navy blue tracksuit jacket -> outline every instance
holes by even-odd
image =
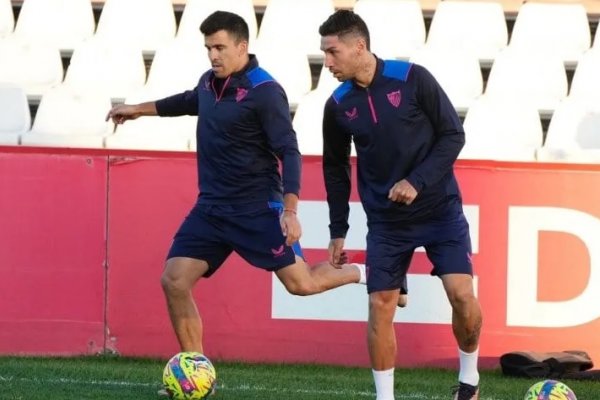
[[[156,105],[159,116],[198,115],[197,143],[198,172],[200,193],[199,204],[235,204],[261,203],[269,201],[281,201],[284,193],[299,193],[300,185],[301,161],[296,136],[291,123],[288,103],[284,90],[266,71],[259,67],[256,57],[251,54],[249,62],[245,68],[226,79],[216,79],[211,69],[202,75],[196,88],[158,101]],[[279,171],[279,160],[282,160],[283,182]]]
[[[335,90],[325,105],[323,125],[324,145],[323,167],[330,213],[330,233],[332,238],[345,237],[348,227],[350,184],[350,145],[353,140],[357,153],[358,191],[370,225],[380,223],[422,221],[447,205],[461,202],[460,193],[453,171],[453,165],[465,141],[462,125],[450,101],[432,75],[422,66],[401,61],[391,61],[378,59],[376,73],[369,87],[363,88],[350,81],[346,81]],[[416,199],[410,206],[388,200],[388,194],[393,185],[404,178],[419,192]]]

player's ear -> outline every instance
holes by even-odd
[[[360,37],[357,40],[356,47],[359,53],[365,52],[367,48],[366,41],[364,38]]]
[[[247,53],[248,53],[248,41],[242,40],[241,40],[238,46],[239,51],[239,55],[241,56]]]

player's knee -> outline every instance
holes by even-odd
[[[472,302],[477,301],[473,291],[470,287],[455,287],[449,289],[447,293],[448,294],[448,298],[453,308],[458,310],[463,309],[469,306]]]
[[[177,277],[167,273],[163,273],[161,277],[161,285],[165,294],[170,295],[176,295],[180,294],[185,293],[190,290],[190,286],[188,282],[182,277]]]
[[[369,304],[371,311],[382,312],[388,310],[394,310],[397,305],[397,301],[396,294],[391,291],[383,291],[381,292],[375,292],[370,294],[369,299]]]
[[[286,279],[282,281],[288,292],[293,295],[302,296],[306,296],[318,293],[322,291],[318,286],[314,279],[308,276],[301,277],[295,277],[291,279]]]
[[[311,283],[305,282],[294,282],[286,284],[286,288],[289,293],[293,295],[302,296],[306,296],[317,293],[317,291]]]

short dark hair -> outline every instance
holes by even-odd
[[[221,30],[225,30],[238,42],[242,40],[249,41],[249,29],[247,24],[242,17],[234,13],[223,11],[216,11],[209,16],[200,24],[200,30],[203,35],[208,36],[213,34]]]
[[[319,28],[319,32],[321,36],[328,36],[333,35],[342,36],[350,34],[361,36],[365,39],[367,48],[370,51],[370,36],[368,28],[363,19],[357,14],[349,10],[338,10],[327,19]]]

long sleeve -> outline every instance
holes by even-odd
[[[296,135],[293,129],[290,117],[288,101],[284,91],[279,85],[271,84],[265,84],[260,89],[262,98],[259,110],[259,116],[263,129],[267,136],[270,145],[276,155],[282,161],[282,175],[283,191],[284,195],[288,193],[299,195],[300,190],[301,170],[301,158],[298,147]]]
[[[458,116],[453,106],[445,93],[433,76],[425,68],[414,65],[414,72],[418,72],[417,93],[418,100],[425,113],[431,121],[436,137],[434,144],[426,158],[412,170],[407,179],[419,193],[424,188],[435,184],[450,171],[460,152],[465,142],[465,134]]]
[[[193,115],[198,115],[198,98],[197,89],[187,91],[156,101],[156,108],[159,116],[170,116]]]
[[[349,214],[349,201],[351,189],[351,168],[350,164],[351,136],[347,133],[340,129],[335,120],[335,114],[333,100],[330,98],[325,107],[323,121],[323,169],[325,185],[327,193],[327,200],[329,207],[330,224],[329,226],[331,238],[344,238],[349,228],[348,220]]]

